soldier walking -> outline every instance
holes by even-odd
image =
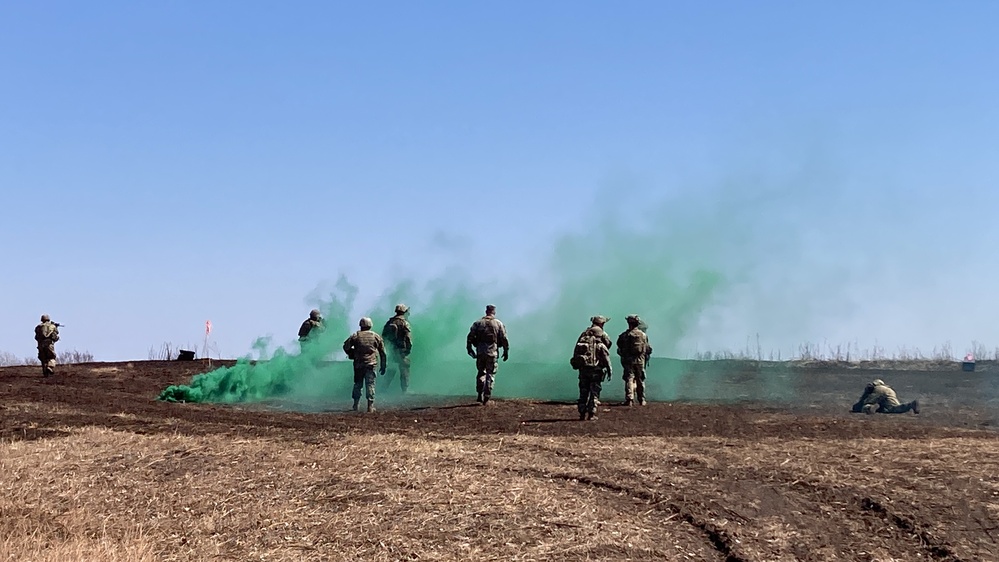
[[[41,363],[43,377],[53,376],[57,358],[55,350],[55,344],[60,338],[58,330],[60,325],[51,321],[47,314],[43,314],[40,319],[40,323],[35,328],[35,339],[37,343],[38,354],[38,358]]]
[[[625,406],[632,406],[637,398],[638,404],[646,406],[645,386],[646,372],[646,365],[652,353],[652,348],[645,333],[642,328],[644,324],[637,315],[630,315],[626,317],[628,329],[620,334],[617,340],[617,353],[620,357],[625,385]]]
[[[367,412],[375,412],[375,367],[379,368],[378,375],[384,375],[386,368],[386,355],[383,338],[378,334],[371,330],[373,323],[370,318],[365,317],[360,319],[359,324],[360,330],[352,334],[343,344],[343,349],[347,356],[353,361],[354,373],[354,384],[352,394],[354,411],[358,410],[362,386],[366,389],[367,405]]]
[[[408,321],[409,307],[404,304],[398,304],[395,308],[395,315],[387,321],[383,328],[382,333],[383,340],[388,344],[393,369],[388,372],[387,378],[383,379],[383,387],[388,388],[392,383],[396,370],[399,374],[402,393],[407,394],[410,380],[410,357],[412,346],[411,326]]]
[[[491,397],[496,373],[498,368],[499,347],[503,349],[502,358],[504,362],[508,360],[509,343],[505,326],[500,320],[495,317],[496,309],[495,305],[487,305],[484,316],[472,324],[466,339],[466,350],[470,357],[476,359],[477,374],[476,383],[477,401],[485,405]]]
[[[602,382],[609,380],[612,376],[612,369],[609,350],[609,338],[601,327],[609,320],[602,316],[596,316],[591,318],[592,325],[579,336],[575,345],[570,365],[579,372],[579,397],[577,405],[580,420],[597,420],[596,411],[600,404],[600,396],[602,389]]]

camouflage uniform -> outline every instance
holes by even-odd
[[[359,325],[361,329],[350,336],[343,344],[343,349],[347,356],[353,361],[354,371],[354,384],[352,394],[354,411],[358,409],[362,385],[366,388],[367,405],[367,412],[375,411],[374,405],[375,397],[375,368],[379,367],[379,374],[384,376],[386,367],[386,355],[383,338],[378,334],[371,331],[372,323],[371,319],[365,317],[360,320]]]
[[[577,402],[577,408],[580,420],[589,419],[596,419],[596,411],[600,404],[600,396],[602,389],[602,381],[611,379],[612,371],[609,349],[610,338],[604,332],[602,327],[608,320],[601,316],[591,318],[593,325],[582,333],[576,341],[577,354],[581,348],[589,348],[588,342],[593,342],[594,354],[592,358],[595,365],[579,364],[579,398]]]
[[[59,341],[58,324],[51,322],[48,315],[42,315],[39,323],[35,328],[35,339],[37,343],[38,354],[38,358],[41,363],[43,376],[49,376],[53,374],[56,363],[55,343]]]
[[[395,309],[396,315],[387,321],[383,328],[382,333],[383,340],[389,344],[390,355],[395,368],[389,373],[388,378],[382,382],[386,388],[391,384],[396,368],[399,373],[402,392],[407,393],[410,379],[410,357],[412,346],[411,327],[407,319],[409,308],[404,304],[398,304]]]
[[[629,406],[633,405],[636,398],[639,404],[644,406],[646,402],[645,392],[646,364],[652,352],[652,348],[645,333],[641,328],[643,324],[640,318],[636,315],[630,315],[626,319],[630,328],[618,336],[617,343],[617,353],[621,358],[621,362],[625,384],[625,405]]]
[[[298,333],[299,341],[302,342],[309,340],[314,331],[320,334],[325,328],[325,324],[318,309],[313,309],[310,313],[310,317],[303,322]]]
[[[466,350],[469,356],[476,359],[477,373],[476,385],[477,401],[486,404],[491,396],[498,365],[499,348],[503,349],[502,360],[508,361],[509,342],[504,324],[495,317],[496,308],[492,305],[488,305],[484,316],[472,324],[466,339]]]
[[[602,342],[597,342],[596,346],[597,358],[597,363],[596,367],[584,366],[579,368],[579,399],[576,403],[576,408],[579,412],[579,419],[597,419],[597,410],[600,406],[600,393],[603,389],[603,381],[608,380],[613,376],[613,369],[610,363],[610,352]]]
[[[920,411],[918,399],[903,405],[898,399],[894,390],[888,386],[879,378],[867,384],[864,392],[858,401],[852,408],[852,412],[857,413],[863,412],[869,414],[879,413],[896,414],[905,413],[911,410],[917,415]]]

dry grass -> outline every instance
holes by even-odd
[[[730,533],[747,559],[795,560],[794,546],[806,528],[794,524],[793,501],[775,496],[860,488],[879,498],[913,499],[899,481],[917,479],[922,490],[932,489],[935,477],[978,479],[999,472],[996,441],[968,438],[926,445],[900,459],[894,441],[871,439],[843,442],[784,440],[767,444],[710,437],[597,439],[516,435],[490,437],[316,434],[314,443],[214,436],[142,435],[96,428],[69,431],[69,437],[0,444],[0,560],[317,560],[359,558],[370,560],[513,560],[662,559],[719,560],[724,558],[705,536],[705,528]],[[981,487],[969,487],[963,497],[952,490],[942,501],[980,502]],[[740,492],[737,474],[755,479]],[[827,545],[826,560],[845,553]],[[987,494],[999,494],[999,486],[987,484]],[[767,502],[783,502],[778,509],[767,508]],[[874,548],[871,556],[890,556]]]

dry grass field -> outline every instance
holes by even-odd
[[[678,400],[629,409],[607,401],[595,421],[579,422],[572,401],[498,400],[481,407],[470,397],[421,397],[371,414],[344,412],[350,397],[314,414],[263,405],[174,404],[154,401],[163,386],[187,382],[201,365],[186,362],[146,361],[129,363],[70,365],[44,380],[33,366],[0,368],[0,561],[353,560],[594,560],[827,561],[999,560],[999,438],[992,428],[996,420],[994,374],[907,370],[888,373],[902,398],[920,397],[922,414],[860,416],[847,411],[867,379],[888,371],[848,369],[840,366],[801,367],[794,402]],[[740,385],[753,378],[752,366],[732,365],[722,384]]]

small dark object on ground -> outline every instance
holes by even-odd
[[[193,361],[195,358],[195,351],[187,350],[180,350],[177,360],[180,361]]]

